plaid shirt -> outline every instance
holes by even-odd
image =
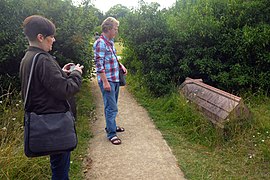
[[[100,38],[96,40],[93,46],[94,54],[94,62],[95,60],[96,69],[98,77],[98,82],[101,82],[101,79],[99,73],[105,73],[108,80],[108,81],[113,82],[119,82],[119,66],[116,55],[116,50],[114,47],[114,42],[111,40],[110,42],[105,36],[101,36]]]

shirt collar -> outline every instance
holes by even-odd
[[[106,40],[112,44],[113,44],[114,40],[112,39],[107,38],[105,35],[102,35],[104,38]]]

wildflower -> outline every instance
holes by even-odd
[[[17,120],[15,119],[17,118],[12,118],[13,121]]]
[[[251,158],[255,157],[255,154],[249,154],[249,158],[251,159]]]
[[[0,101],[0,104],[4,103],[2,102],[4,101]]]
[[[270,132],[266,131],[267,134]]]
[[[253,138],[255,138],[255,135],[253,135]]]
[[[20,106],[18,105],[20,104],[16,104],[16,107]]]
[[[19,104],[20,103],[23,101],[19,100]]]
[[[70,161],[70,164],[74,163],[72,162],[74,161]]]
[[[260,135],[260,132],[256,133],[259,135]]]
[[[265,140],[262,140],[263,143]]]
[[[258,144],[253,145],[256,147],[257,145]]]
[[[5,127],[3,127],[2,130],[5,131],[8,129]]]

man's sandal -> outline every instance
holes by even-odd
[[[112,144],[116,145],[120,145],[121,143],[121,141],[117,136],[113,136],[113,137],[109,139]]]
[[[117,126],[116,127],[116,132],[124,132],[125,130],[123,127]],[[107,128],[105,128],[105,130],[108,134]]]
[[[116,128],[116,132],[124,132],[126,130],[122,127],[118,126]]]

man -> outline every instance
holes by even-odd
[[[121,140],[117,136],[116,132],[123,132],[125,129],[116,125],[116,118],[118,111],[117,103],[118,99],[120,83],[119,85],[119,73],[120,69],[123,69],[124,75],[128,74],[126,68],[118,61],[114,44],[113,40],[118,33],[119,21],[112,17],[108,17],[108,18],[104,20],[101,26],[102,28],[102,34],[95,42],[93,46],[94,52],[94,56],[98,78],[98,82],[102,93],[104,104],[104,108],[106,123],[106,127],[107,137],[111,142],[112,144],[117,145],[121,144]]]

